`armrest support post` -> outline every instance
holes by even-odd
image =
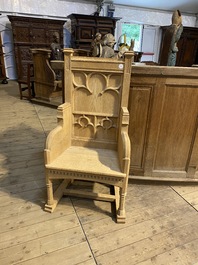
[[[58,124],[56,128],[50,132],[47,138],[44,153],[45,151],[45,163],[47,164],[52,162],[58,156],[67,148],[71,145],[71,107],[70,103],[64,103],[58,107],[57,114],[57,120]]]
[[[126,107],[122,107],[121,112],[120,128],[119,133],[118,148],[119,158],[121,169],[124,173],[128,173],[129,171],[130,161],[131,149],[130,140],[128,134],[129,117],[129,113],[127,108]]]

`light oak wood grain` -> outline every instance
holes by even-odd
[[[110,202],[94,201],[86,199],[67,198],[63,197],[60,201],[55,212],[50,214],[44,212],[43,207],[46,200],[46,189],[43,185],[44,175],[43,159],[38,165],[22,168],[20,159],[16,158],[14,169],[10,162],[4,168],[4,160],[0,162],[0,184],[2,195],[0,199],[0,218],[1,222],[0,231],[1,246],[0,251],[0,264],[4,265],[11,264],[41,264],[45,265],[53,264],[96,265],[114,264],[141,265],[194,264],[198,264],[197,247],[198,233],[197,210],[191,204],[191,199],[196,199],[197,186],[192,183],[180,183],[148,181],[138,181],[130,180],[127,191],[126,204],[127,219],[125,224],[119,225],[115,223],[112,214],[112,206]],[[14,108],[7,108],[3,126],[0,129],[9,133],[4,134],[0,142],[0,154],[9,159],[16,146],[16,152],[24,160],[23,149],[25,155],[28,155],[27,151],[29,148],[31,155],[38,152],[39,146],[43,151],[43,140],[48,132],[54,128],[56,117],[56,110],[48,107],[35,105],[25,100],[21,101],[18,96],[18,88],[15,82],[9,81],[8,85],[0,85],[0,116],[7,105],[12,105]],[[92,190],[100,192],[109,192],[109,188],[105,185],[87,185],[78,182],[71,188],[76,189],[82,186],[87,190]],[[23,121],[29,125],[21,127],[21,120],[12,114],[8,120],[9,113],[17,112],[17,104],[20,112],[25,110],[29,119]],[[16,130],[11,134],[5,125],[11,125],[13,120]],[[32,113],[36,112],[36,108],[40,108],[37,114],[37,121],[31,122]],[[112,245],[111,250],[100,246],[104,241],[106,245]],[[17,183],[15,194],[11,193]],[[37,147],[32,149],[30,142]],[[26,136],[29,143],[25,144]],[[31,190],[30,182],[34,183]],[[51,116],[47,114],[48,110]],[[115,242],[111,243],[113,238]]]
[[[74,49],[64,49],[64,103],[58,107],[58,115],[57,113],[58,124],[56,128],[52,130],[47,138],[44,152],[45,153],[46,182],[48,199],[44,209],[49,212],[53,212],[62,196],[69,193],[63,191],[69,186],[69,181],[80,180],[96,182],[102,183],[117,187],[118,189],[114,196],[107,194],[96,193],[92,194],[84,192],[79,192],[74,190],[68,194],[71,196],[82,196],[101,200],[114,201],[116,204],[117,214],[117,222],[125,223],[125,199],[127,191],[131,148],[128,133],[129,115],[127,107],[128,103],[131,73],[131,67],[133,52],[126,52],[122,60],[114,59],[73,56]],[[57,179],[63,180],[56,193],[53,189],[53,181]]]

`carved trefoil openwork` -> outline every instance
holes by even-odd
[[[83,137],[101,140],[104,139],[112,139],[112,134],[115,141],[116,139],[116,130],[118,126],[118,115],[116,106],[120,104],[121,93],[120,91],[121,87],[122,79],[121,75],[117,74],[107,74],[107,75],[96,72],[81,72],[75,71],[73,74],[73,99],[74,105],[73,104],[74,126],[74,136]],[[94,114],[90,115],[90,105]],[[75,127],[78,128],[78,130],[75,130]],[[83,104],[79,104],[80,101]],[[79,127],[81,128],[79,131]]]

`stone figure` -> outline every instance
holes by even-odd
[[[110,33],[109,33],[105,35],[104,36],[102,39],[102,53],[101,57],[108,58],[118,58],[116,59],[122,58],[125,52],[128,51],[128,48],[124,47],[120,49],[118,53],[115,53],[114,49],[115,43],[116,45],[115,37]]]
[[[104,4],[104,0],[96,0],[97,10],[94,14],[95,16],[99,16],[100,13]]]
[[[107,58],[111,58],[115,57],[115,53],[114,48],[115,42],[116,44],[115,37],[110,33],[109,33],[105,35],[104,36],[102,39],[102,53],[101,57]]]
[[[62,47],[61,49],[60,40],[59,34],[58,32],[54,32],[53,37],[53,41],[50,46],[52,52],[51,55],[51,60],[63,60]]]
[[[114,48],[115,42],[116,44],[115,37],[110,33],[106,33],[101,39],[101,34],[96,34],[96,36],[92,43],[91,49],[91,51],[92,49],[91,56],[95,57],[112,58],[121,58],[126,51],[126,49],[122,49],[117,53],[115,53]]]
[[[59,34],[58,32],[54,32],[53,37],[53,41],[50,46],[51,50],[51,55],[50,60],[63,60],[63,54],[62,49],[60,43],[60,39]],[[62,80],[62,71],[58,70],[54,70],[54,71],[56,75],[56,80]]]
[[[95,57],[99,57],[101,56],[102,48],[101,46],[102,42],[101,37],[102,37],[101,33],[97,32],[99,33],[96,33],[94,40],[91,43],[91,52],[90,50],[91,56]]]
[[[131,39],[131,42],[129,47],[129,51],[134,51],[135,41],[135,39]]]
[[[182,19],[182,18],[181,14],[179,10],[175,10],[172,17],[172,23],[167,30],[165,38],[170,38],[168,54],[167,66],[175,66],[176,64],[176,59],[178,50],[177,43],[179,40],[183,30]]]

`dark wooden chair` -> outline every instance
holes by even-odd
[[[24,65],[22,73],[19,74],[18,81],[20,97],[20,99],[24,99],[22,98],[24,97],[30,100],[35,95],[34,92],[34,69],[33,62],[31,63],[27,63],[27,65]],[[27,91],[27,93],[23,93]],[[22,86],[25,85],[27,86]]]

